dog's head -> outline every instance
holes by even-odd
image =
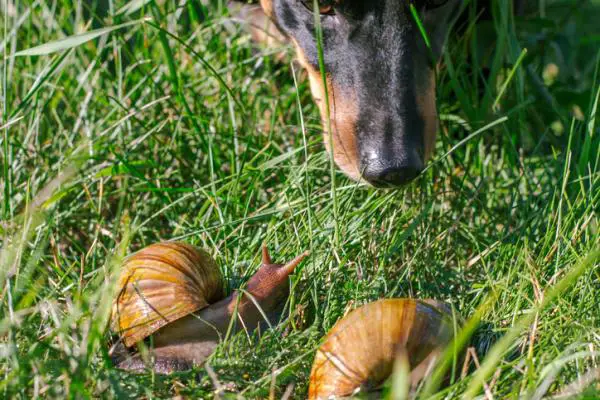
[[[326,144],[329,149],[329,131],[331,135],[335,161],[347,175],[357,180],[361,178],[378,187],[398,186],[415,178],[422,170],[433,149],[438,124],[436,107],[434,69],[453,16],[459,7],[461,0],[319,0],[320,23],[322,29],[325,78],[320,73],[313,4],[313,0],[260,0],[263,9],[295,46],[299,60],[308,72],[312,93],[321,111]],[[430,42],[429,49],[410,8],[411,3],[415,7]]]

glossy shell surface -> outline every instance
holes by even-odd
[[[125,345],[129,347],[149,336],[165,325],[220,300],[223,296],[222,278],[219,269],[208,253],[189,244],[178,242],[165,242],[151,245],[126,258],[123,264],[118,283],[120,291],[113,305],[112,316],[112,329],[121,335]]]
[[[392,373],[395,359],[400,350],[406,352],[411,370],[435,351],[449,343],[453,337],[454,323],[452,316],[444,309],[423,301],[411,299],[385,299],[364,305],[354,310],[334,325],[317,352],[310,375],[309,399],[324,399],[352,395],[358,389],[371,390],[380,386]]]

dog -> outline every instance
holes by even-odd
[[[336,164],[348,177],[378,187],[396,187],[406,184],[418,176],[433,153],[438,126],[435,70],[450,29],[462,7],[463,0],[320,0],[318,10],[313,9],[314,0],[260,0],[260,5],[237,5],[237,15],[249,22],[253,38],[267,44],[285,40],[293,45],[299,62],[307,70],[313,97],[320,110],[326,148],[331,151]],[[322,49],[325,78],[321,75],[315,17],[316,11],[320,16],[320,26],[322,34]]]

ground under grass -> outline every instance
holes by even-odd
[[[87,2],[4,0],[0,6],[0,144],[0,241],[0,397],[91,397],[124,398],[240,396],[305,398],[312,359],[322,337],[342,315],[356,306],[385,297],[435,298],[447,301],[467,320],[476,315],[470,362],[436,397],[535,398],[600,396],[600,287],[598,219],[599,187],[599,125],[596,118],[600,92],[600,1],[543,1],[531,3],[527,18],[512,18],[507,2],[498,2],[491,21],[468,27],[453,37],[441,67],[438,87],[441,126],[435,159],[416,182],[400,190],[381,191],[360,186],[336,172],[332,182],[329,159],[323,147],[319,117],[303,73],[288,61],[276,63],[273,50],[256,50],[242,31],[227,22],[226,12],[216,6],[206,10],[197,2],[130,2],[144,7],[121,9],[128,2],[111,0],[92,8]],[[181,239],[210,251],[222,269],[229,292],[240,285],[258,268],[260,244],[267,243],[276,260],[286,260],[308,249],[312,253],[294,277],[288,318],[262,336],[239,334],[223,344],[209,362],[212,378],[204,368],[172,376],[132,375],[114,369],[108,356],[108,320],[119,258],[155,241]],[[49,54],[17,56],[16,52],[66,38],[68,49],[45,47]],[[75,34],[128,22],[125,27],[76,44]]]

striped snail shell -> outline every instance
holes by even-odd
[[[391,374],[397,354],[402,350],[407,355],[413,382],[422,379],[424,372],[432,368],[419,368],[424,363],[428,363],[452,340],[454,332],[454,321],[446,306],[438,302],[409,299],[384,299],[357,308],[335,324],[318,350],[313,365],[310,377],[309,399],[322,399],[349,396],[360,390],[370,391],[379,388]]]
[[[122,342],[117,342],[109,352],[113,361],[119,368],[140,372],[150,368],[159,373],[168,373],[179,370],[185,370],[204,363],[224,337],[244,329],[250,332],[258,329],[262,322],[276,322],[283,310],[289,294],[289,277],[308,253],[304,253],[284,264],[274,264],[265,246],[262,250],[262,263],[256,272],[246,283],[243,290],[236,290],[224,298],[221,274],[216,264],[206,252],[184,243],[168,242],[151,245],[128,257],[125,261],[118,280],[120,290],[113,304],[112,315],[112,329],[120,335]],[[128,348],[150,336],[154,337],[149,357],[144,357]]]
[[[221,273],[215,262],[208,253],[191,245],[180,242],[162,242],[146,247],[125,259],[118,282],[120,291],[113,305],[112,320],[112,330],[120,333],[125,346],[129,347],[149,336],[164,326],[187,315],[206,307],[224,297]]]

